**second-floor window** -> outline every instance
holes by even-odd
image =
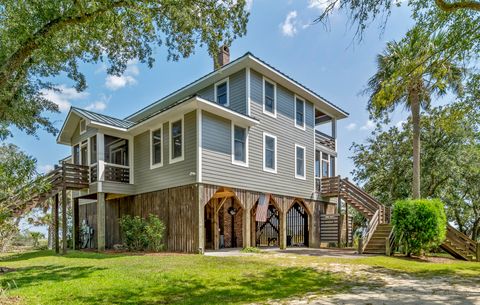
[[[247,128],[241,127],[233,124],[233,163],[243,165],[247,165]]]
[[[170,163],[180,161],[184,160],[183,159],[184,144],[183,137],[184,130],[183,129],[183,119],[179,119],[170,123]]]
[[[79,133],[82,134],[86,132],[86,121],[83,119],[81,119],[79,125]]]
[[[306,172],[305,163],[305,147],[299,145],[295,145],[295,177],[299,179],[305,179],[305,170]]]
[[[152,156],[151,160],[151,164],[154,168],[156,166],[160,166],[163,164],[162,151],[162,128],[161,128],[151,131],[151,152]]]
[[[322,177],[329,177],[330,171],[329,167],[330,169],[329,155],[326,153],[322,152]]]
[[[95,135],[90,138],[90,164],[94,164],[97,163],[97,136]]]
[[[264,91],[263,102],[263,112],[271,116],[276,116],[276,85],[268,80],[264,79],[263,82]]]
[[[264,171],[267,171],[276,173],[277,169],[277,151],[276,153],[277,147],[277,142],[276,144],[277,139],[276,137],[270,134],[264,133],[264,141],[263,145],[264,153],[264,163],[263,165]]]
[[[78,144],[73,147],[73,163],[76,165],[80,165],[80,145]]]
[[[225,106],[229,106],[229,102],[228,83],[228,79],[222,81],[215,84],[215,101],[220,105]]]
[[[305,101],[299,98],[300,97],[295,97],[295,126],[302,129],[305,129]]]

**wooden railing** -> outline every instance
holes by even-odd
[[[380,221],[380,210],[377,210],[374,215],[369,222],[367,227],[362,236],[360,239],[358,253],[361,254],[363,253],[370,240],[374,233]]]
[[[386,238],[385,251],[385,255],[389,256],[394,254],[396,248],[397,242],[396,236],[395,233],[395,227],[393,226],[388,237]]]
[[[452,227],[451,225],[447,224],[446,241],[450,241],[455,248],[455,250],[464,257],[468,259],[475,257],[477,261],[480,261],[480,247],[478,243],[471,239],[466,235]]]
[[[89,187],[89,167],[87,166],[73,164],[67,163],[62,163],[62,165],[55,169],[50,173],[48,175],[50,184],[54,187],[62,187],[64,186],[68,189],[81,189]]]
[[[90,166],[90,182],[97,182],[98,178],[98,165],[95,163]]]
[[[336,151],[335,139],[323,133],[316,130],[315,133],[315,143],[325,147],[333,151]]]
[[[104,173],[105,181],[119,182],[122,183],[129,183],[130,181],[130,168],[127,166],[119,165],[115,164],[107,163],[105,165],[105,169]]]

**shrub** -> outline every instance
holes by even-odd
[[[123,216],[120,220],[120,224],[123,234],[123,241],[129,251],[138,251],[149,250],[157,252],[164,249],[163,241],[165,230],[165,226],[161,220],[157,216],[150,214],[146,220],[138,216],[133,217],[129,215]]]
[[[395,227],[395,232],[397,240],[407,255],[417,254],[421,254],[434,248],[439,246],[445,239],[447,222],[443,203],[438,199],[421,199],[417,200],[400,200],[395,203],[393,211],[392,222]]]

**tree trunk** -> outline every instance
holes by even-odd
[[[412,199],[419,199],[421,195],[420,188],[420,126],[420,104],[418,92],[414,92],[411,97],[411,111],[413,130],[413,170],[412,193]]]

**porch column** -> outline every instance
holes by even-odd
[[[74,198],[72,202],[73,225],[72,238],[72,245],[74,250],[78,250],[79,248],[79,200],[78,198]]]
[[[98,193],[97,194],[97,206],[96,204],[97,210],[97,247],[98,251],[104,251],[106,246],[106,218],[105,197],[105,193],[101,192],[100,192]]]
[[[285,211],[280,212],[279,210],[280,222],[280,232],[279,236],[280,240],[279,246],[280,244],[280,249],[286,249],[287,245],[287,231],[286,216],[287,212]]]
[[[251,247],[251,219],[250,214],[251,216],[251,210],[249,207],[248,203],[245,203],[245,207],[243,211],[243,222],[242,220],[243,226],[243,247]]]
[[[104,149],[105,151],[104,144],[104,134],[102,133],[97,133],[97,162],[98,166],[97,180],[98,182],[103,181],[104,181],[104,172],[105,166],[104,162],[105,158]]]
[[[198,252],[202,255],[205,251],[205,212],[205,208],[203,203],[204,201],[204,189],[203,185],[199,184],[197,187],[198,197],[197,195],[198,200],[197,204],[198,210]]]
[[[213,208],[213,245],[215,250],[219,249],[219,222],[218,208],[218,204],[219,200],[216,198],[212,200]]]
[[[62,254],[66,254],[67,252],[67,230],[68,232],[67,225],[67,191],[65,186],[63,186],[62,191]]]
[[[54,222],[54,241],[55,253],[58,254],[59,252],[59,195],[58,193],[53,197],[55,197],[53,206]]]

